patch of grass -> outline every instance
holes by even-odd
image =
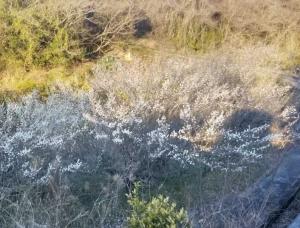
[[[274,1],[270,0],[262,1],[224,0],[220,1],[190,0],[186,0],[174,2],[164,2],[159,0],[153,1],[139,1],[139,7],[145,10],[153,25],[154,33],[159,39],[173,40],[180,47],[187,47],[200,53],[214,51],[219,48],[225,47],[229,44],[237,47],[241,47],[249,45],[257,45],[262,43],[266,45],[279,45],[281,49],[281,53],[285,56],[282,62],[282,66],[287,69],[299,64],[299,23],[300,19],[299,14],[300,5],[298,1],[294,0],[288,1]]]
[[[34,69],[28,72],[22,68],[16,68],[12,70],[4,72],[0,80],[0,93],[8,99],[17,97],[28,93],[34,90],[38,90],[42,96],[46,96],[54,90],[59,89],[59,86],[64,85],[62,86],[78,90],[87,90],[90,88],[89,84],[89,80],[91,76],[90,72],[93,65],[93,63],[88,63],[84,64],[80,64],[71,68],[72,67],[57,67],[50,70],[40,68]]]
[[[179,14],[171,14],[170,19],[167,26],[167,33],[175,43],[182,47],[187,47],[199,52],[205,52],[216,49],[218,47],[224,42],[226,38],[227,28],[225,24],[219,24],[214,26],[206,24],[201,22],[201,15],[197,16],[193,16],[189,19],[190,15],[186,16]]]
[[[300,36],[299,32],[293,31],[287,31],[279,36],[277,39],[278,44],[282,59],[281,64],[284,70],[285,69],[290,69],[300,64]]]

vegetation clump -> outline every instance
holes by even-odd
[[[187,212],[183,208],[178,211],[176,208],[176,204],[170,202],[168,197],[165,197],[161,195],[157,197],[152,198],[149,202],[142,200],[139,196],[139,186],[137,183],[132,193],[128,195],[128,201],[132,209],[130,217],[128,218],[129,228],[139,228],[143,227],[148,228],[164,227],[168,228],[185,227],[189,227],[188,222],[187,216]]]
[[[10,5],[6,2],[1,9],[1,26],[2,30],[1,35],[2,40],[1,45],[1,61],[8,67],[15,67],[15,64],[22,66],[29,70],[34,66],[49,67],[69,64],[76,59],[79,59],[82,54],[79,44],[72,36],[75,36],[71,32],[67,25],[63,24],[63,19],[61,15],[57,15],[46,8],[40,7],[31,7],[27,6],[21,7],[17,5]]]
[[[86,63],[92,63],[96,58],[100,57],[111,48],[112,44],[121,37],[134,34],[134,27],[135,13],[130,7],[124,6],[123,8],[114,10],[108,6],[100,4],[91,4],[86,1],[69,1],[67,5],[62,1],[58,0],[52,1],[28,1],[22,0],[18,1],[0,0],[0,36],[1,40],[0,47],[1,51],[0,56],[0,93],[6,93],[23,94],[31,91],[37,89],[43,92],[51,89],[57,81],[61,82],[65,85],[74,84],[71,74],[75,75],[79,72],[74,73],[74,69],[87,69]],[[83,85],[88,84],[86,76],[89,72],[90,67],[86,72],[80,72],[82,81],[76,84]],[[65,72],[62,76],[58,74],[53,78],[53,72]],[[81,87],[74,87],[81,90]]]

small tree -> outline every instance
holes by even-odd
[[[134,189],[131,194],[127,195],[129,204],[132,208],[131,214],[128,218],[128,226],[131,228],[155,228],[162,227],[167,228],[186,227],[190,227],[187,216],[187,212],[182,208],[178,211],[176,208],[176,204],[170,202],[168,197],[160,196],[152,198],[148,203],[140,198],[139,195],[140,184],[136,184]]]

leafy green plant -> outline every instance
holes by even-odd
[[[128,224],[130,228],[151,228],[164,227],[168,228],[183,227],[189,227],[188,219],[187,216],[187,212],[183,208],[179,210],[176,209],[176,204],[170,202],[168,197],[165,197],[161,195],[157,197],[152,198],[149,202],[147,202],[140,198],[139,195],[140,184],[137,183],[132,193],[128,195],[128,202],[132,209],[130,216],[128,219]]]

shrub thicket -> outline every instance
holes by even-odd
[[[134,35],[134,23],[140,17],[137,10],[134,10],[130,4],[120,5],[116,9],[102,2],[91,2],[84,0],[79,1],[71,0],[66,2],[59,0],[50,1],[32,0],[17,0],[13,1],[7,0],[0,0],[0,47],[1,51],[0,56],[0,92],[1,96],[11,97],[16,98],[23,94],[36,89],[47,95],[58,83],[62,83],[66,86],[70,85],[78,89],[84,89],[88,88],[88,84],[89,70],[94,59],[99,57],[111,49],[112,45],[117,42],[122,38]]]
[[[100,4],[98,5],[89,4],[85,1],[81,1],[82,5],[76,5],[76,1],[69,1],[68,4],[63,4],[62,1],[13,1],[1,0],[0,6],[1,30],[1,37],[2,41],[0,45],[2,51],[1,54],[2,69],[6,64],[10,67],[15,67],[16,62],[20,65],[29,70],[34,66],[43,67],[51,67],[59,65],[67,65],[75,61],[93,58],[103,54],[120,36],[133,34],[133,29],[135,17],[135,13],[130,7],[126,7],[116,10],[110,9]]]
[[[80,48],[79,43],[74,38],[69,28],[63,22],[64,18],[62,16],[43,7],[28,7],[30,5],[16,4],[5,2],[2,5],[0,16],[2,21],[1,26],[2,30],[1,35],[2,40],[1,45],[1,60],[9,67],[15,67],[15,64],[22,66],[29,70],[34,66],[48,66],[64,65],[69,63],[82,55],[82,51]]]

